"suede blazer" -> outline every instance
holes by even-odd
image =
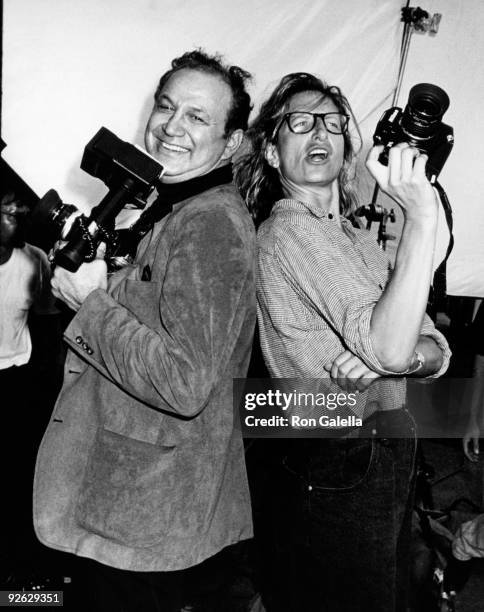
[[[116,568],[143,571],[178,570],[198,563],[227,545],[252,536],[251,514],[241,434],[234,422],[232,379],[247,374],[255,319],[255,232],[248,212],[232,185],[221,185],[174,206],[173,211],[156,224],[140,245],[135,264],[113,275],[107,291],[95,290],[88,296],[64,334],[69,347],[62,388],[38,454],[34,487],[34,524],[39,539],[47,546],[89,557]]]

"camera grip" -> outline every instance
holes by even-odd
[[[55,257],[55,264],[71,272],[76,272],[84,261],[88,260],[91,249],[91,245],[83,236],[79,236],[75,239],[70,241],[62,249],[58,251]]]

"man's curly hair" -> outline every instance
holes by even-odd
[[[248,126],[248,118],[252,108],[250,96],[246,90],[246,83],[252,78],[250,74],[239,67],[227,65],[220,54],[210,55],[201,49],[197,49],[186,53],[172,60],[170,69],[162,75],[154,96],[156,101],[164,86],[172,75],[182,69],[190,69],[218,76],[229,86],[232,92],[232,104],[227,116],[225,128],[225,136],[229,136],[236,129],[246,130]]]

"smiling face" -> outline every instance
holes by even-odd
[[[276,143],[267,145],[266,152],[266,157],[269,164],[278,170],[283,190],[289,195],[297,191],[337,185],[338,177],[344,161],[344,135],[328,133],[321,118],[318,118],[314,127],[309,133],[297,134],[290,131],[285,120],[279,129]],[[340,111],[331,99],[316,91],[306,91],[294,95],[289,101],[286,112],[305,111],[316,113],[327,113]]]
[[[238,147],[242,138],[242,130],[237,130],[229,136],[225,136],[225,125],[232,102],[232,93],[230,87],[219,76],[191,69],[181,69],[173,74],[159,93],[145,131],[145,145],[148,152],[162,164],[165,169],[162,180],[167,183],[177,183],[205,174],[228,162]]]

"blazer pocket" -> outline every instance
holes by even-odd
[[[95,443],[86,470],[77,506],[77,521],[89,531],[128,546],[140,547],[151,547],[167,537],[173,538],[190,537],[205,530],[210,506],[211,486],[203,486],[203,480],[211,477],[203,471],[203,464],[193,470],[193,459],[187,467],[187,453],[180,453],[177,447],[151,444],[123,436],[101,428],[97,434]]]

